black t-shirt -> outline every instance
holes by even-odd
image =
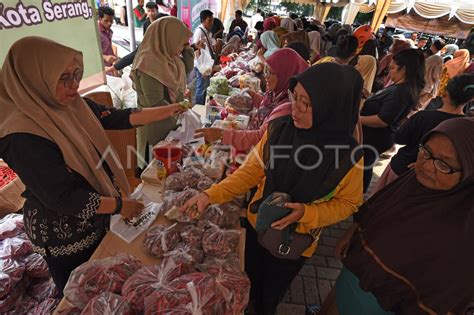
[[[400,122],[406,117],[413,107],[414,103],[412,99],[408,84],[403,83],[390,86],[378,92],[367,99],[360,113],[361,116],[367,116],[378,115],[381,120],[385,122],[388,126],[384,128],[375,128],[364,126],[363,131],[364,144],[374,146],[379,154],[389,149],[394,144],[393,135],[398,128]]]
[[[453,118],[462,117],[461,115],[452,114],[440,111],[420,111],[408,119],[400,128],[396,133],[394,139],[396,144],[405,145],[405,147],[401,148],[395,156],[393,156],[390,164],[392,169],[397,175],[401,175],[408,170],[407,166],[416,161],[418,152],[418,147],[424,135],[445,120]]]

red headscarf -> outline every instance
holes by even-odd
[[[271,30],[275,28],[279,25],[274,17],[269,17],[265,19],[263,24],[264,30],[265,31]]]

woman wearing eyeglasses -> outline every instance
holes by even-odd
[[[335,293],[326,300],[321,314],[361,315],[370,314],[462,314],[470,301],[474,300],[474,253],[471,249],[474,236],[474,119],[465,117],[445,120],[423,138],[415,165],[415,169],[406,173],[378,192],[361,207],[355,217],[355,223],[340,240],[336,248],[336,256],[343,261],[344,267],[335,285]]]
[[[439,110],[418,112],[407,120],[395,134],[394,140],[396,144],[405,145],[392,158],[389,164],[375,186],[370,193],[373,194],[413,167],[418,154],[419,144],[424,135],[443,121],[450,119],[464,116],[463,109],[465,104],[474,98],[474,74],[464,74],[455,77],[449,81],[446,89],[447,93],[443,98],[443,106]],[[443,168],[439,171],[447,171],[447,168]]]
[[[339,65],[332,62],[312,67],[291,79],[289,86],[292,94],[291,116],[281,117],[270,122],[267,132],[248,157],[246,162],[234,173],[218,184],[214,185],[203,193],[189,200],[180,210],[184,211],[196,204],[201,214],[211,204],[227,202],[258,185],[258,189],[247,210],[247,219],[244,223],[246,230],[245,269],[251,281],[250,302],[249,312],[259,314],[274,314],[279,303],[293,280],[304,264],[306,259],[312,256],[317,246],[317,239],[294,260],[275,256],[257,241],[256,223],[260,216],[260,204],[275,192],[288,193],[293,201],[283,206],[291,211],[287,216],[271,222],[271,227],[279,231],[288,227],[295,228],[298,233],[307,234],[324,227],[346,219],[355,212],[362,201],[362,168],[363,162],[361,150],[357,150],[357,141],[352,137],[358,117],[358,109],[363,83],[360,75],[353,67]]]
[[[291,103],[289,102],[288,85],[291,77],[301,73],[308,68],[308,65],[297,53],[290,49],[280,49],[271,56],[266,62],[264,70],[267,86],[267,93],[263,96],[256,93],[252,93],[252,97],[254,105],[254,109],[251,114],[248,130],[236,130],[216,128],[207,128],[196,130],[196,137],[204,136],[207,142],[213,142],[221,139],[223,144],[232,145],[236,150],[243,151],[248,151],[260,141],[267,129],[269,122],[280,117],[289,115],[291,112]]]
[[[26,199],[23,209],[26,234],[33,244],[33,249],[45,258],[54,281],[61,295],[71,271],[90,257],[107,231],[111,214],[120,214],[128,219],[138,215],[143,209],[142,202],[120,197],[129,195],[129,186],[122,166],[116,163],[115,153],[103,129],[126,129],[164,119],[180,111],[179,104],[139,111],[111,109],[81,98],[78,90],[83,71],[82,53],[42,37],[25,37],[13,44],[6,57],[0,75],[0,155],[19,176],[26,187],[23,195]],[[31,55],[31,47],[35,47],[35,53]]]

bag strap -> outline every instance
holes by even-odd
[[[202,31],[206,38],[208,45],[210,53],[211,56],[213,60],[215,60],[215,56],[211,43],[207,34],[203,28],[201,27],[199,27],[201,31]]]

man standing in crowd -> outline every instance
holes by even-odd
[[[98,12],[99,18],[98,25],[100,36],[102,52],[103,59],[106,67],[110,67],[117,58],[113,50],[112,45],[112,35],[113,33],[111,29],[114,19],[115,13],[113,9],[104,5],[103,7],[99,7]]]
[[[414,42],[412,43],[417,44],[418,34],[417,32],[413,32],[410,37],[410,39]]]
[[[145,22],[147,17],[147,13],[145,12],[144,5],[144,0],[138,0],[138,4],[134,9],[134,22],[136,27],[142,27]]]
[[[428,41],[428,39],[423,37],[419,39],[417,44],[416,44],[418,49],[423,49],[426,45]]]
[[[145,33],[150,24],[156,20],[164,16],[168,16],[165,14],[159,13],[157,3],[149,1],[146,5],[146,10],[147,18],[144,24],[143,25],[143,33],[145,36]]]
[[[241,10],[237,10],[235,13],[235,19],[233,20],[229,29],[229,33],[231,33],[234,31],[235,27],[240,27],[240,28],[245,35],[247,32],[248,25],[243,19],[243,13]]]
[[[255,28],[256,24],[261,21],[263,22],[264,20],[264,18],[262,14],[262,10],[261,9],[257,9],[256,13],[251,17],[251,23],[250,28],[252,32],[257,32],[257,30]]]
[[[194,30],[193,40],[193,44],[196,49],[202,50],[206,50],[214,61],[216,58],[214,47],[214,40],[211,31],[213,26],[214,20],[213,13],[209,10],[204,10],[200,12],[200,17],[201,25]],[[197,61],[195,58],[194,64],[196,76],[195,87],[195,104],[205,104],[206,91],[210,83],[210,75],[202,75],[197,68]]]
[[[441,55],[441,50],[445,45],[445,41],[442,39],[438,39],[434,41],[434,42],[430,47],[430,48],[425,51],[425,56],[426,58],[433,55]]]

